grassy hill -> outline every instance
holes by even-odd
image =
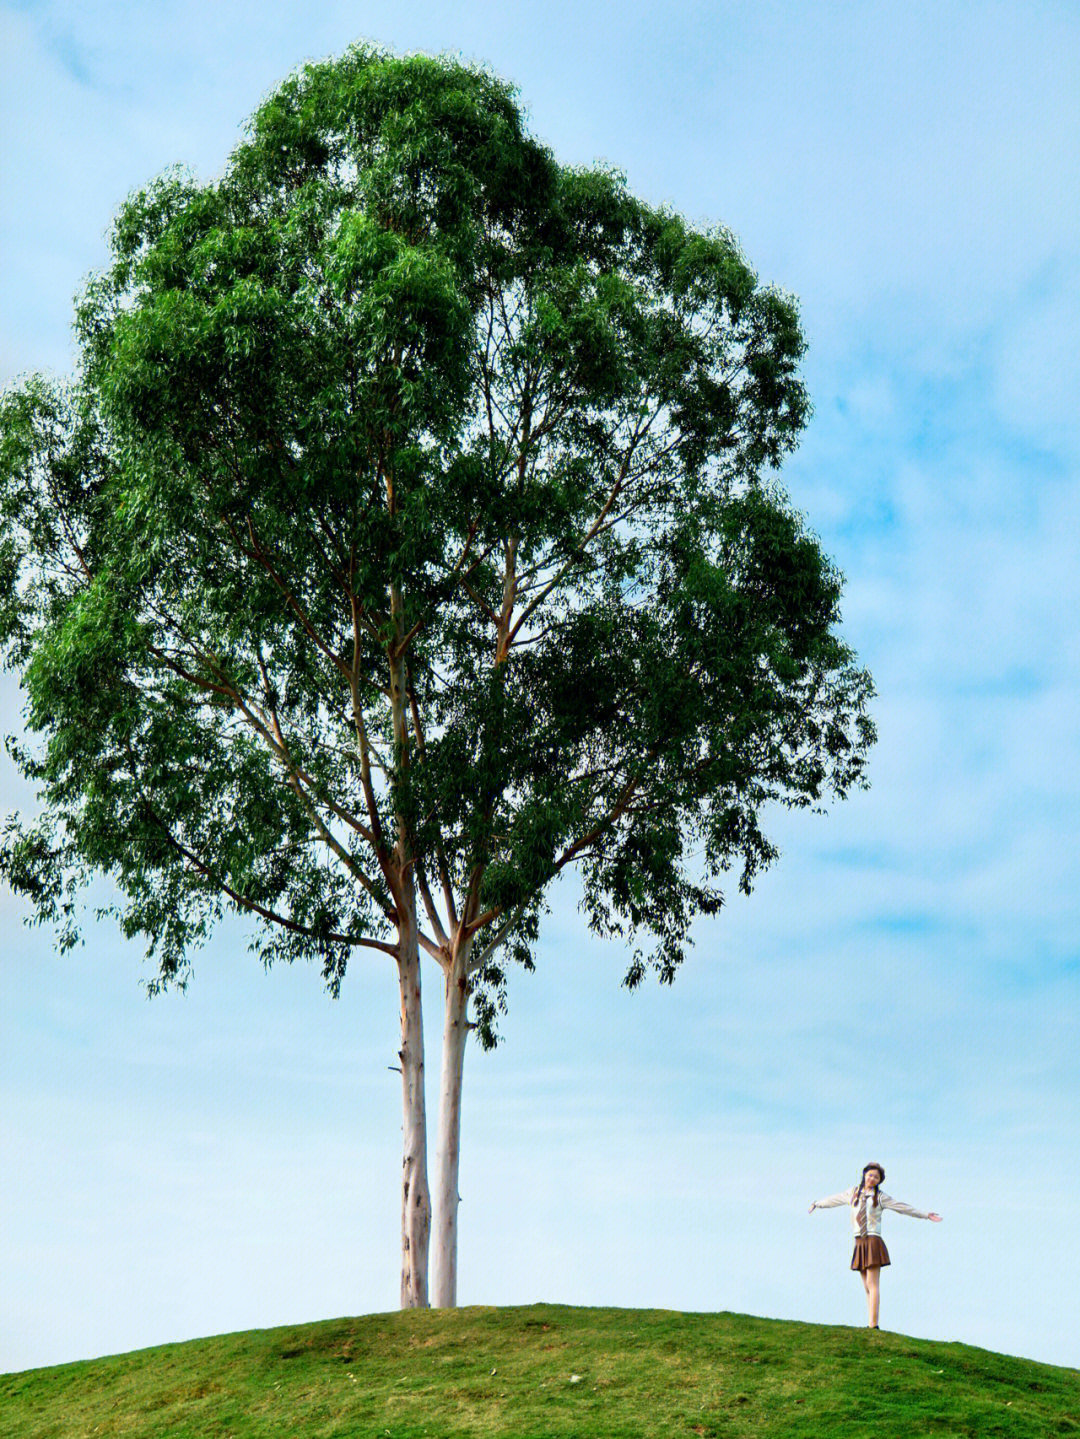
[[[258,1436],[347,1436],[351,1439],[463,1439],[468,1436],[511,1436],[515,1439],[670,1439],[674,1436],[776,1436],[781,1439],[912,1439],[932,1435],[1041,1439],[1080,1434],[1080,1371],[1032,1362],[958,1344],[916,1340],[887,1332],[760,1319],[739,1315],[538,1306],[396,1313],[229,1335],[0,1377],[0,1435],[31,1439],[53,1436],[125,1436],[254,1439]]]

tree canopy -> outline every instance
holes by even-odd
[[[7,878],[72,940],[78,887],[99,872],[111,878],[124,934],[144,937],[159,985],[179,981],[225,907],[253,917],[252,944],[264,961],[314,957],[335,994],[354,951],[426,953],[440,964],[488,1046],[504,1003],[507,959],[531,966],[547,887],[569,865],[580,870],[586,922],[628,944],[628,982],[676,975],[695,916],[717,911],[726,870],[746,889],[776,853],[761,824],[769,803],[812,807],[861,783],[872,733],[869,678],[838,632],[841,578],[785,495],[776,473],[809,417],[798,364],[805,348],[794,300],[758,282],[731,235],[634,198],[617,170],[566,167],[526,132],[512,87],[475,66],[360,47],[294,74],[259,108],[221,177],[209,182],[173,170],[129,198],[113,225],[109,266],[89,281],[77,307],[79,370],[64,384],[33,377],[6,393],[0,414],[0,639],[25,688],[31,742],[11,749],[42,798],[40,819],[9,822],[0,861]]]

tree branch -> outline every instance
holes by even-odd
[[[497,627],[499,622],[498,616],[495,612],[476,592],[468,582],[463,580],[463,587],[488,619]]]
[[[354,726],[360,753],[361,779],[368,811],[376,857],[387,882],[392,884],[392,874],[386,842],[371,775],[369,742],[359,692],[359,623],[358,602],[353,595],[352,602],[353,632],[353,651],[352,664],[349,671],[349,682]]]
[[[285,767],[289,775],[289,784],[307,811],[324,842],[370,895],[386,916],[392,919],[392,913],[373,882],[323,823],[314,802],[305,785],[315,791],[315,783],[307,773],[296,766],[275,718],[273,722],[275,733],[247,702],[238,686],[230,680],[214,657],[197,654],[198,658],[220,677],[218,683],[202,680],[165,652],[149,644],[148,650],[174,671],[199,688],[221,694],[231,700],[233,706]],[[374,836],[341,806],[318,795],[319,801],[353,827],[374,847]]]
[[[262,567],[282,594],[288,606],[296,616],[305,632],[322,654],[344,675],[348,675],[348,668],[343,658],[335,653],[318,633],[306,612],[274,566],[258,541],[251,516],[247,516],[247,526],[250,539],[250,548],[244,545],[234,525],[227,515],[220,515],[220,519],[232,537],[237,549]]]
[[[554,863],[554,873],[557,873],[615,824],[627,810],[634,795],[640,787],[644,779],[644,770],[627,781],[612,807],[604,817],[595,824],[588,832],[566,848],[563,853]],[[644,758],[645,762],[655,758],[661,747],[658,743],[650,749]]]
[[[599,513],[587,532],[554,576],[526,605],[509,632],[507,645],[512,645],[517,634],[527,619],[559,584],[602,527],[623,486],[634,451],[649,426],[635,431],[612,487]]]
[[[507,935],[519,921],[525,909],[525,904],[516,907],[508,919],[497,931],[478,955],[471,959],[467,973],[471,975],[479,970],[503,941]],[[502,911],[492,910],[477,923],[473,933],[477,933],[488,921],[488,916],[497,917]]]
[[[170,845],[187,860],[196,871],[214,883],[220,890],[241,907],[292,932],[296,932],[317,940],[324,939],[349,945],[375,949],[397,958],[397,947],[386,942],[343,934],[332,931],[324,935],[245,896],[231,886],[210,866],[178,839],[145,797],[140,795],[145,811],[162,832]]]
[[[443,945],[449,945],[449,937],[438,916],[428,885],[424,860],[422,856],[417,859],[417,880],[425,907],[437,936]],[[458,924],[445,856],[438,830],[436,836],[436,854],[447,913],[451,929]],[[426,753],[425,739],[411,672],[406,665],[411,716],[419,756],[423,759]]]

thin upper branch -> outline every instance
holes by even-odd
[[[551,580],[544,585],[525,606],[509,631],[508,641],[511,645],[522,626],[536,609],[561,582],[602,528],[623,487],[635,449],[648,429],[648,425],[635,430],[611,488],[599,512],[589,529],[572,551]]]
[[[321,653],[344,675],[348,675],[348,665],[342,656],[338,655],[318,632],[306,611],[275,567],[257,538],[251,516],[246,517],[250,545],[245,545],[234,525],[227,515],[220,515],[221,521],[229,532],[238,550],[263,568],[282,595],[288,607],[296,616],[305,632]]]

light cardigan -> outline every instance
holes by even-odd
[[[913,1217],[928,1219],[929,1214],[892,1198],[879,1189],[877,1196],[879,1202],[876,1206],[866,1201],[866,1195],[856,1208],[851,1202],[859,1186],[852,1186],[846,1190],[813,1203],[813,1209],[836,1207],[846,1203],[850,1208],[854,1237],[869,1236],[881,1237],[881,1223],[883,1210],[888,1209]]]

